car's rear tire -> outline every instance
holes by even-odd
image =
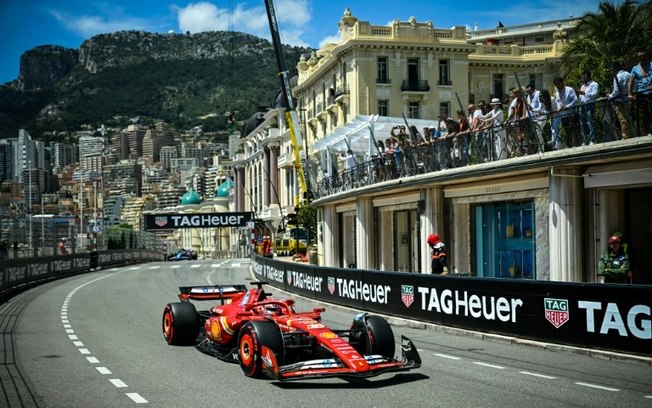
[[[373,315],[363,317],[362,320],[354,320],[352,329],[359,329],[361,334],[352,339],[352,344],[359,353],[365,355],[378,354],[390,358],[394,358],[395,348],[394,334],[388,322],[383,317]]]
[[[241,368],[246,377],[260,377],[262,370],[262,347],[265,346],[271,350],[274,354],[278,365],[283,365],[283,339],[280,331],[274,323],[270,321],[251,321],[246,323],[240,330],[238,340],[238,357]]]
[[[199,317],[193,304],[185,302],[168,303],[164,310],[162,321],[162,328],[164,337],[167,343],[171,345],[193,345],[199,333]]]

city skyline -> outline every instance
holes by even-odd
[[[111,3],[65,0],[52,5],[44,5],[37,1],[30,0],[22,2],[8,2],[0,5],[0,35],[8,40],[0,51],[0,84],[17,79],[21,54],[39,45],[58,45],[70,48],[78,48],[82,42],[98,34],[126,30],[139,30],[162,33],[170,32],[239,31],[269,39],[270,35],[263,0],[227,1],[223,2],[191,1],[165,3],[149,0],[138,2],[115,1]],[[436,5],[426,0],[414,0],[407,4],[394,1],[357,2],[337,0],[329,2],[311,2],[307,0],[278,0],[274,2],[280,26],[282,43],[318,48],[324,43],[337,40],[337,26],[347,6],[355,17],[375,25],[386,25],[395,19],[406,21],[413,16],[419,21],[431,21],[435,27],[465,26],[469,29],[492,29],[501,23],[506,26],[581,16],[588,12],[596,12],[599,2],[594,0],[581,0],[574,2],[565,2],[560,0],[546,1],[511,2],[500,0],[490,3],[473,0],[461,7],[456,2]]]

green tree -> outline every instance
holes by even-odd
[[[308,204],[304,203],[299,206],[299,210],[297,214],[298,223],[309,231],[311,239],[316,241],[317,233],[317,215],[316,208]]]
[[[627,0],[619,5],[609,2],[601,2],[598,6],[598,12],[590,12],[581,17],[578,27],[579,36],[566,47],[562,56],[559,74],[566,77],[566,83],[579,83],[582,70],[589,69],[593,75],[593,79],[604,87],[612,85],[612,63],[618,61],[627,66],[633,65],[636,60],[636,51],[642,47],[649,48],[652,38],[652,0],[647,0],[641,3],[636,1]]]

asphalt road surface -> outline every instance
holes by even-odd
[[[0,407],[133,407],[137,406],[174,407],[222,406],[233,407],[398,407],[652,407],[652,367],[642,362],[625,359],[608,360],[568,351],[552,351],[537,347],[483,339],[471,333],[459,334],[420,325],[392,323],[395,336],[406,335],[416,343],[424,362],[420,369],[359,380],[330,379],[283,383],[244,377],[238,364],[225,363],[189,347],[168,347],[161,334],[161,319],[164,305],[177,300],[178,286],[192,285],[245,283],[251,281],[248,259],[222,261],[202,261],[160,262],[99,271],[52,282],[27,291],[0,305],[3,363],[0,367]],[[347,329],[356,311],[327,306],[322,321],[334,328]],[[318,305],[296,297],[296,310],[310,309]],[[277,296],[287,296],[270,286],[268,291]]]

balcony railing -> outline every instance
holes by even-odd
[[[430,88],[427,80],[403,80],[401,88],[401,92],[429,92]]]
[[[359,163],[355,168],[341,171],[318,182],[315,196],[319,198],[394,179],[489,162],[494,162],[512,158],[574,148],[580,146],[613,142],[625,137],[646,136],[651,129],[641,129],[640,125],[645,125],[645,120],[634,111],[626,116],[624,125],[619,122],[616,112],[629,112],[629,106],[623,103],[617,104],[602,98],[595,102],[541,116],[530,115],[527,119],[506,123],[500,126],[485,128],[478,131],[435,137],[428,135],[412,142],[409,136],[404,137],[397,149],[379,154],[367,162]]]

